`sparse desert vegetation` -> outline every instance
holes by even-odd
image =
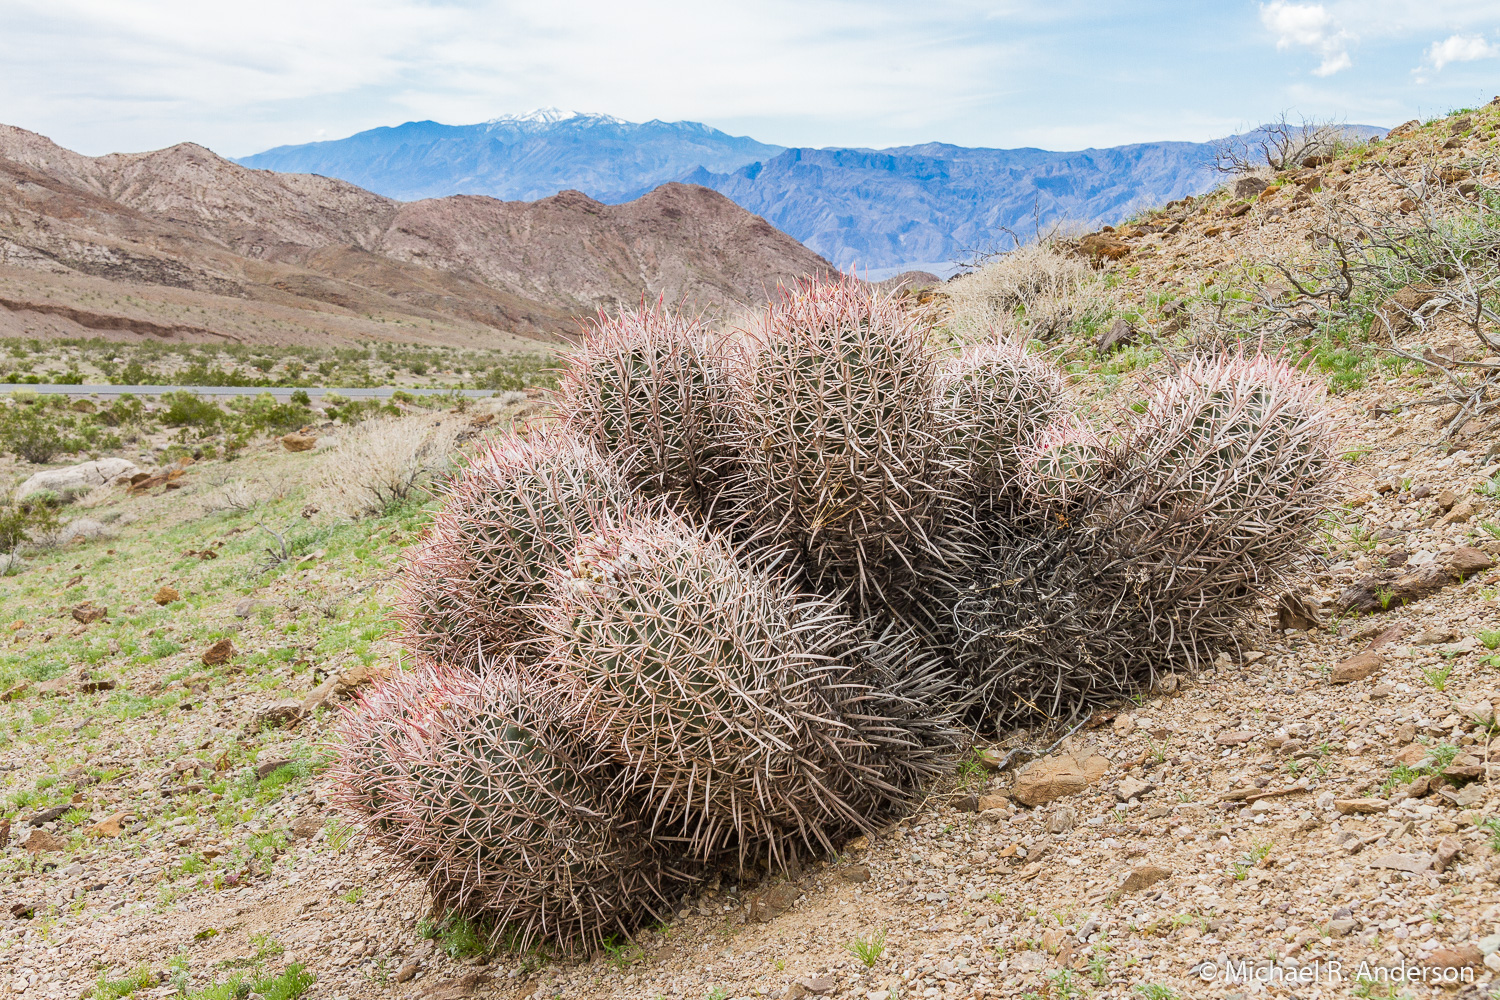
[[[98,453],[160,478],[14,500],[0,521],[20,560],[0,582],[0,816],[11,825],[0,860],[0,988],[28,996],[242,996],[757,997],[804,993],[869,998],[1201,996],[1229,958],[1262,971],[1341,961],[1346,978],[1324,995],[1380,995],[1391,968],[1467,969],[1472,996],[1494,987],[1497,941],[1496,743],[1500,446],[1495,445],[1495,105],[1401,128],[1391,138],[1228,180],[1221,189],[904,297],[890,323],[939,324],[932,336],[902,341],[883,313],[848,325],[786,322],[761,334],[733,379],[700,378],[719,337],[664,351],[578,353],[554,411],[520,395],[378,409],[249,398],[242,410],[185,397],[97,403],[92,414],[23,394],[4,406],[87,442],[37,465],[7,445],[11,481]],[[898,682],[935,660],[933,561],[954,514],[1011,532],[980,547],[964,626],[987,671],[955,662],[952,696]],[[864,622],[908,654],[883,660],[867,637],[860,675],[838,675]],[[892,765],[894,795],[872,805],[836,782]],[[688,419],[703,398],[735,408],[731,437]],[[813,724],[838,712],[847,756],[832,764]],[[1075,582],[1096,554],[1125,569],[1109,586]],[[778,702],[743,680],[746,662],[774,665]],[[685,733],[706,763],[685,779],[671,741]],[[1323,518],[1300,488],[1338,473]],[[1188,634],[1134,630],[1143,606]],[[727,737],[756,758],[756,767],[718,764]],[[858,439],[830,434],[832,412],[873,429]],[[828,774],[833,795],[803,794],[797,775]],[[642,703],[652,669],[678,681]],[[975,348],[990,327],[1025,341]],[[1037,699],[1040,680],[1063,679],[1061,699]],[[355,767],[338,731],[367,739]],[[1173,643],[1207,635],[1201,650],[1174,659]],[[869,720],[896,719],[873,752]]]

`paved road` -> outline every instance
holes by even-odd
[[[60,394],[72,396],[117,396],[128,393],[139,396],[154,396],[177,391],[186,391],[205,396],[253,396],[268,392],[274,396],[287,397],[300,389],[312,397],[320,397],[328,393],[335,393],[351,399],[376,398],[389,398],[398,390],[414,395],[451,394],[454,390],[431,388],[405,387],[350,388],[338,387],[247,387],[201,386],[123,385],[10,384],[0,383],[0,394],[18,390],[28,390],[43,394]],[[473,398],[485,398],[503,393],[485,389],[459,390],[461,395]]]

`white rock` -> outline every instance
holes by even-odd
[[[17,490],[15,496],[17,501],[40,491],[64,492],[112,484],[121,479],[135,475],[140,471],[137,466],[127,460],[119,458],[106,458],[65,468],[38,472],[26,480]]]

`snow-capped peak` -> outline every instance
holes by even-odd
[[[565,122],[576,122],[580,124],[629,124],[622,119],[607,115],[564,110],[551,107],[513,115],[505,115],[494,118],[484,124],[492,126],[554,125]]]

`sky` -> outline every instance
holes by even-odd
[[[547,106],[610,114],[629,120],[692,120],[780,145],[884,147],[936,141],[972,146],[1074,149],[1167,139],[1201,141],[1245,129],[1282,115],[1386,126],[1488,101],[1500,93],[1500,0],[1250,0],[949,0],[943,4],[890,0],[630,0],[257,0],[253,3],[205,3],[200,0],[0,0],[0,121],[36,131],[83,153],[140,151],[192,140],[231,157],[423,118],[461,125]]]

